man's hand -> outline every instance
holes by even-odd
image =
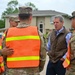
[[[2,49],[2,55],[4,56],[8,56],[12,55],[14,51],[12,51],[14,50],[8,47],[6,47]]]
[[[63,61],[66,59],[62,58],[59,60]]]

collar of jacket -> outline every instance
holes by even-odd
[[[65,27],[63,25],[63,31],[62,29],[60,33],[58,30],[59,35],[61,33],[65,33]],[[56,29],[55,32],[56,34]]]
[[[21,27],[26,27],[30,26],[30,25],[23,22],[20,22],[17,27],[23,28]]]

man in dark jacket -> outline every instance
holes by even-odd
[[[72,34],[68,32],[63,25],[64,24],[64,20],[62,16],[60,15],[56,15],[58,16],[54,16],[53,21],[55,29],[50,33],[49,39],[47,44],[47,48],[48,52],[49,60],[47,67],[46,75],[65,75],[66,70],[63,66],[62,64],[65,58],[66,53],[67,49],[67,45],[69,38],[70,40],[71,35]]]

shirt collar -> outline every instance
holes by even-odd
[[[60,33],[64,28],[63,26],[61,29],[56,32]]]

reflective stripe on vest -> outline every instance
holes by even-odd
[[[4,65],[3,58],[4,57],[0,56],[0,73],[4,72]]]
[[[38,34],[37,28],[32,26],[27,27],[29,28],[23,28],[22,27],[21,32],[19,28],[17,29],[16,27],[12,28],[9,29],[7,34],[6,41],[6,46],[10,46],[9,47],[14,49],[14,54],[12,56],[8,57],[7,58],[7,64],[8,68],[14,68],[29,67],[35,67],[39,66],[39,62],[40,58],[39,56],[40,56],[39,52],[40,54],[40,38]],[[25,30],[27,33],[24,33]],[[16,30],[16,34],[15,32]]]
[[[69,66],[70,62],[69,59],[66,58],[65,60]]]
[[[2,49],[2,46],[0,44],[0,49]]]
[[[4,70],[4,65],[3,56],[0,56],[0,73],[4,72],[5,68]],[[3,34],[2,37],[0,39],[0,50],[2,50],[2,40]]]
[[[0,49],[2,49],[2,39],[0,37]]]
[[[0,73],[4,72],[4,65],[3,58],[4,57],[0,56]],[[0,38],[0,51],[2,48],[2,38]]]
[[[6,41],[10,41],[19,40],[23,40],[32,39],[36,39],[36,40],[40,39],[39,36],[19,36],[15,37],[10,37],[6,38]]]
[[[27,56],[23,57],[17,57],[11,58],[7,58],[7,61],[15,61],[26,60],[39,60],[40,59],[39,56]]]
[[[70,43],[68,43],[68,48],[66,56],[66,58],[63,63],[63,67],[66,68],[70,66],[70,51],[71,51],[70,47]]]

